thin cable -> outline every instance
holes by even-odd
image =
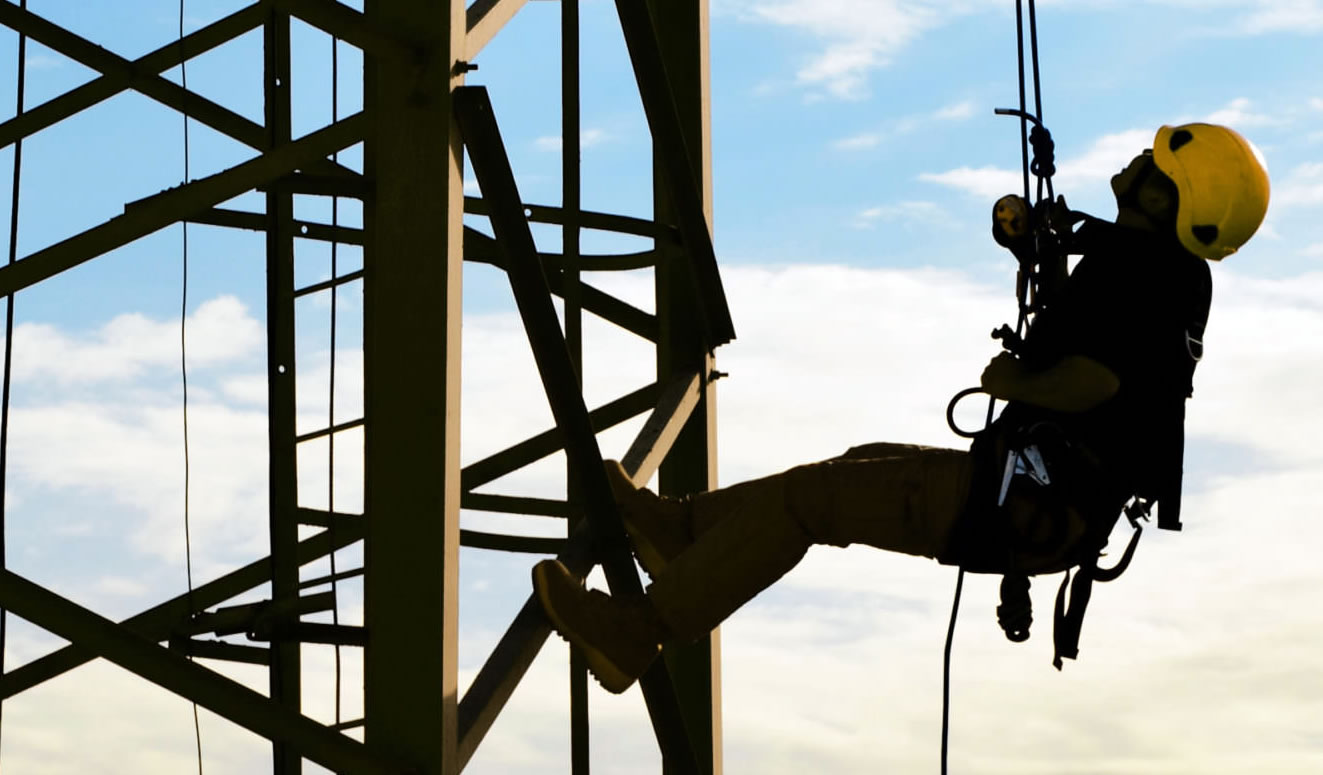
[[[0,570],[6,567],[5,533],[7,528],[6,519],[7,452],[10,409],[12,362],[12,346],[14,322],[14,298],[12,294],[6,298],[6,315],[5,324],[2,386],[0,390]],[[8,256],[8,263],[12,265],[16,261],[22,155],[22,138],[15,141],[11,195],[11,205]],[[22,114],[24,108],[26,36],[20,32],[18,42],[16,98],[15,116]],[[0,606],[0,674],[4,673],[7,639],[7,610]],[[3,699],[0,699],[0,733],[3,729]],[[26,0],[20,0],[20,9],[26,9]]]
[[[184,463],[184,495],[183,510],[186,558],[186,575],[188,608],[190,617],[194,612],[190,511],[190,475],[191,471],[189,449],[187,350],[186,342],[188,289],[188,259],[189,255],[188,222],[184,219],[182,226],[181,292],[180,313],[180,363],[182,390],[183,457]],[[186,57],[183,48],[185,9],[185,0],[179,0],[178,37],[180,50],[181,88],[187,92]],[[190,152],[189,119],[187,112],[182,110],[183,122],[183,181],[186,185],[190,176]],[[203,775],[203,756],[198,705],[194,701],[192,708],[196,745],[198,773]]]
[[[1035,105],[1035,114],[1041,127],[1046,125],[1043,115],[1037,39],[1035,0],[1028,0],[1029,14],[1032,71]],[[1043,187],[1046,184],[1048,199],[1054,199],[1053,183],[1050,176],[1040,176],[1038,180],[1038,200],[1043,199]]]
[[[947,771],[948,737],[949,733],[950,681],[950,669],[953,640],[958,613],[963,583],[964,569],[959,568],[944,651],[943,672],[943,701],[941,743],[941,775],[946,775]]]
[[[1042,108],[1036,25],[1036,19],[1035,0],[1028,0],[1030,31],[1032,71],[1035,105],[1035,114],[1040,124],[1045,123]]]
[[[1028,122],[1024,115],[1026,110],[1025,71],[1023,36],[1023,0],[1017,0],[1016,10],[1017,50],[1017,56],[1019,76],[1019,105],[1021,126],[1022,154],[1023,195],[1026,202],[1030,202]]]
[[[331,296],[330,309],[330,336],[328,428],[335,427],[335,403],[337,324],[337,297],[338,283],[333,282],[330,289]],[[332,124],[338,120],[338,39],[333,36],[331,54],[332,73],[331,90]],[[337,643],[334,647],[335,679],[335,724],[341,724],[342,661],[341,656],[341,646]],[[335,435],[332,431],[328,436],[328,512],[334,515]],[[331,611],[333,625],[339,625],[338,606],[338,588],[335,551],[333,549],[329,554],[331,585],[333,605]],[[330,248],[331,280],[338,278],[337,254],[338,240],[332,239]],[[338,225],[338,196],[332,196],[331,232],[335,235]],[[335,520],[332,516],[329,520],[328,533],[333,547],[335,543]],[[332,155],[333,162],[338,162],[338,151]]]

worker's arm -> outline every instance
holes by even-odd
[[[1037,372],[1026,369],[1022,363],[1009,353],[1003,353],[993,358],[984,371],[981,378],[982,388],[998,399],[1027,403],[1056,411],[1069,412],[1082,412],[1096,407],[1116,394],[1121,382],[1114,372],[1099,362],[1084,356],[1076,355],[1067,356],[1050,368]]]

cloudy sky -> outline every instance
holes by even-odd
[[[1045,119],[1058,143],[1057,189],[1077,208],[1112,216],[1106,181],[1166,123],[1214,119],[1239,129],[1264,152],[1273,182],[1273,205],[1256,241],[1215,269],[1215,300],[1189,420],[1184,533],[1148,532],[1126,577],[1096,589],[1077,662],[1053,671],[1049,615],[1056,579],[1034,582],[1038,624],[1028,644],[1008,644],[995,625],[996,578],[968,578],[953,658],[951,771],[966,773],[1312,773],[1323,771],[1323,608],[1318,604],[1323,418],[1316,402],[1323,369],[1323,105],[1323,4],[1314,0],[1044,0],[1039,7]],[[1014,317],[1013,263],[986,235],[990,202],[1019,188],[1018,123],[992,113],[1016,102],[1014,5],[1008,0],[711,0],[715,238],[739,339],[718,351],[720,479],[728,484],[879,440],[960,446],[941,418],[948,396],[971,384],[996,349],[986,332]],[[7,536],[9,567],[111,617],[125,617],[184,589],[182,412],[179,365],[181,230],[164,230],[18,296]],[[938,764],[942,643],[956,574],[929,561],[859,549],[815,548],[797,569],[722,626],[726,772],[932,772]],[[202,582],[266,553],[264,281],[260,238],[209,227],[190,228],[187,317],[192,554],[195,577]],[[0,765],[10,773],[180,773],[195,768],[191,706],[104,663],[93,663],[5,703]],[[123,94],[24,143],[19,257],[120,213],[124,204],[176,184],[184,177],[180,117],[138,95]],[[470,462],[551,423],[503,276],[483,266],[466,268],[463,457]],[[584,207],[645,217],[651,212],[647,132],[610,2],[583,0]],[[557,4],[531,2],[485,52],[469,82],[488,85],[526,201],[559,203]],[[568,769],[567,650],[553,638],[473,761],[473,773],[543,773]],[[467,683],[528,593],[529,557],[462,552],[460,683]],[[128,58],[170,42],[179,24],[174,0],[97,4],[30,0],[29,7]],[[594,772],[657,772],[659,761],[637,690],[616,697],[592,690]],[[209,53],[188,66],[189,86],[260,122],[260,32]],[[328,410],[330,301],[321,295],[299,305],[299,430],[324,425]],[[590,320],[585,371],[591,405],[651,381],[646,344]],[[295,25],[296,134],[330,119],[330,39]],[[204,711],[201,725],[206,773],[261,772],[269,752],[256,738]],[[339,294],[336,420],[361,413],[359,289]],[[92,72],[40,46],[29,46],[26,106],[31,108],[92,77]],[[335,507],[361,506],[361,433],[336,436]],[[250,157],[250,151],[193,124],[191,176],[205,175]],[[324,720],[334,715],[331,652],[308,648],[305,712]],[[328,472],[325,443],[300,450],[300,504],[326,507]],[[58,645],[59,640],[12,619],[6,665],[15,666]],[[554,496],[562,472],[551,459],[491,490]],[[647,308],[651,275],[629,271],[592,280]],[[466,526],[553,535],[559,525],[465,513]],[[235,0],[188,0],[185,27],[192,30],[243,6]],[[325,278],[330,257],[325,245],[298,242],[299,282]],[[341,112],[357,109],[360,59],[341,49]],[[0,36],[0,105],[13,106],[15,36]],[[360,660],[346,649],[342,715],[359,714]],[[605,454],[622,455],[638,423],[602,435]],[[342,586],[342,619],[360,619],[359,586]],[[639,249],[634,242],[588,234],[585,250]],[[298,201],[299,216],[330,220],[326,202]],[[341,271],[356,267],[357,251],[340,249]],[[259,671],[219,668],[257,686]],[[342,203],[339,220],[353,225],[361,214]],[[558,233],[538,231],[546,249],[557,250]],[[8,180],[12,156],[0,152],[0,179]]]

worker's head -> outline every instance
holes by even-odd
[[[1174,227],[1177,238],[1188,251],[1205,259],[1219,260],[1233,253],[1249,240],[1263,221],[1269,201],[1269,181],[1264,165],[1252,145],[1236,131],[1218,125],[1195,123],[1173,127],[1165,125],[1158,130],[1152,150],[1144,152],[1112,180],[1120,209],[1139,214],[1156,228]]]

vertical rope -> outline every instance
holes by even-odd
[[[1035,114],[1041,126],[1045,126],[1045,120],[1043,116],[1036,25],[1036,12],[1034,0],[1029,0],[1028,6],[1029,10],[1032,74],[1034,88],[1035,108]],[[1054,199],[1053,184],[1050,175],[1038,177],[1038,199],[1042,200],[1044,184],[1046,185],[1048,199]]]
[[[14,296],[6,297],[6,309],[2,385],[0,389],[0,570],[7,567],[5,537],[6,530],[7,460],[10,409],[14,315]],[[22,137],[15,141],[12,179],[8,263],[12,264],[16,261],[22,155]],[[15,115],[21,115],[24,109],[26,36],[20,32],[18,41],[16,99]],[[7,610],[0,607],[0,674],[4,673],[7,642]],[[3,698],[0,698],[0,734],[3,730]],[[20,9],[26,9],[26,0],[20,0]]]
[[[330,334],[328,428],[335,428],[336,351],[337,343],[337,297],[338,285],[333,282],[330,288]],[[328,504],[327,509],[330,514],[328,532],[334,547],[336,521],[334,517],[335,433],[331,432],[328,436]],[[332,76],[331,83],[331,119],[334,124],[338,119],[338,38],[332,36],[331,59]],[[342,661],[341,646],[337,643],[334,647],[335,724],[341,724]],[[338,276],[338,242],[334,237],[338,224],[338,196],[331,196],[332,209],[331,220],[333,237],[330,247],[331,279],[336,280]],[[333,605],[331,611],[333,625],[339,625],[338,606],[338,586],[335,550],[329,553],[329,562]],[[338,151],[332,154],[333,163],[338,161]]]
[[[947,775],[948,738],[949,734],[950,680],[950,673],[951,655],[955,628],[958,616],[959,604],[963,585],[964,569],[960,568],[958,572],[944,652],[943,673],[943,702],[940,758],[942,775]]]
[[[188,608],[190,616],[194,613],[193,584],[191,549],[190,493],[191,473],[189,448],[187,353],[186,337],[187,323],[189,242],[188,237],[188,223],[185,219],[182,224],[180,327],[180,370],[181,374],[184,477],[183,514],[186,557],[186,573]],[[180,53],[181,87],[187,92],[186,57],[183,47],[185,12],[185,0],[180,0],[178,16],[178,37]],[[183,181],[186,185],[190,176],[190,152],[189,119],[187,111],[182,111],[183,159]],[[198,771],[199,775],[203,774],[203,756],[198,705],[194,701],[192,708],[196,745]]]
[[[1029,131],[1026,115],[1027,101],[1024,45],[1023,0],[1016,0],[1016,27],[1019,103],[1021,134],[1023,193],[1026,202],[1033,202],[1030,192]],[[947,774],[950,692],[950,666],[953,641],[963,583],[964,570],[962,567],[958,572],[944,652],[940,767],[942,775]],[[1034,88],[1035,117],[1042,126],[1042,105],[1037,45],[1035,1],[1029,0],[1029,15],[1032,73]],[[1017,337],[1022,333],[1026,325],[1029,309],[1024,297],[1017,293],[1020,302],[1016,330]],[[995,399],[989,398],[985,427],[991,425],[994,415]],[[1038,176],[1038,200],[1042,199],[1044,177]],[[1046,180],[1049,198],[1053,197],[1051,178]]]
[[[1023,35],[1023,0],[1017,0],[1016,11],[1016,26],[1017,54],[1019,81],[1019,102],[1021,133],[1023,188],[1023,195],[1026,202],[1031,202],[1030,191],[1028,128],[1028,123],[1024,115],[1026,110],[1025,69]]]

